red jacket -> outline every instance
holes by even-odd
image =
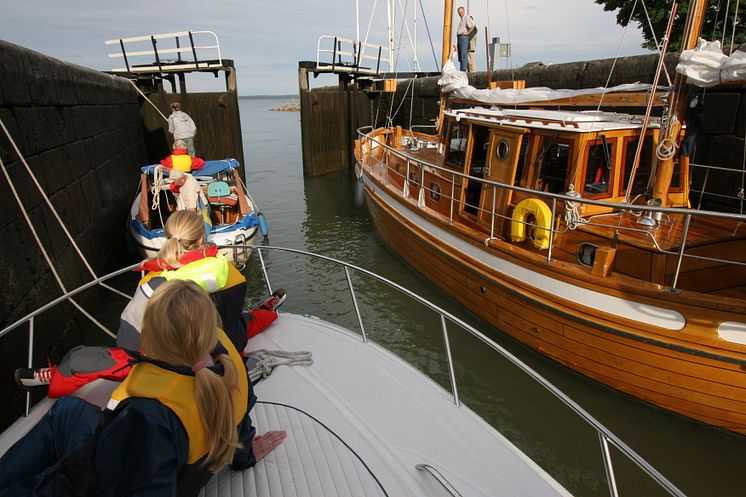
[[[161,164],[169,168],[174,168],[173,156],[188,156],[187,150],[183,149],[174,149],[171,155],[160,161]],[[203,167],[205,162],[202,158],[191,157],[191,170],[197,170]]]

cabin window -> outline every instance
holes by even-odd
[[[441,190],[439,184],[438,184],[434,182],[430,183],[430,189],[429,193],[430,199],[436,202],[440,200],[441,194]]]
[[[639,164],[633,182],[631,194],[636,195],[641,194],[645,192],[650,178],[652,153],[652,141],[651,137],[646,137],[643,143]],[[638,139],[627,138],[624,143],[624,156],[625,160],[624,165],[623,183],[620,187],[620,193],[626,193],[639,141]]]
[[[497,144],[496,149],[496,156],[498,160],[503,161],[507,159],[509,155],[510,151],[510,145],[505,139],[501,139]]]
[[[545,143],[541,154],[538,159],[540,166],[540,172],[539,177],[541,181],[543,190],[552,193],[563,193],[565,190],[566,179],[570,154],[570,144],[548,139]]]
[[[524,135],[521,145],[518,159],[514,182],[514,186],[526,187],[526,179],[524,176],[527,170],[527,165],[530,159],[531,146],[533,142],[533,137]]]
[[[470,176],[478,178],[484,178],[487,172],[487,160],[489,145],[490,129],[480,126],[474,126],[474,145],[473,143],[469,172]],[[481,181],[468,180],[466,194],[466,204],[464,208],[465,211],[473,214],[477,214],[483,185]]]
[[[409,184],[411,188],[415,188],[419,186],[418,175],[419,174],[415,171],[410,171],[409,174]]]
[[[465,160],[469,126],[463,126],[456,122],[452,122],[450,128],[448,146],[446,153],[445,162],[459,169],[463,168]]]
[[[612,177],[613,146],[611,142],[602,141],[595,143],[590,143],[587,148],[587,155],[585,181],[584,193],[590,197],[609,196],[610,190],[610,184]]]

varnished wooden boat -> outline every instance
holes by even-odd
[[[627,116],[595,112],[470,108],[443,111],[440,132],[430,135],[390,127],[362,131],[356,145],[357,172],[364,184],[367,204],[383,240],[416,269],[472,311],[516,339],[580,373],[663,408],[735,432],[746,434],[746,216],[689,209],[689,158],[665,154],[661,143],[680,140],[680,128]]]

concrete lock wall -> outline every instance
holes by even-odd
[[[129,81],[61,61],[0,40],[0,118],[46,194],[96,273],[102,276],[108,257],[120,249],[128,210],[135,193],[140,165],[147,161],[137,94]],[[61,294],[5,177],[0,180],[0,246],[3,256],[3,282],[0,292],[0,324],[4,327]],[[65,286],[70,290],[93,279],[43,200],[5,133],[0,130],[0,158],[40,239],[52,260]],[[83,340],[91,328],[88,322],[73,312],[69,305],[35,323],[35,363],[44,366],[50,346],[57,345],[57,355]],[[14,406],[0,414],[0,425],[18,415],[22,401],[17,389],[12,388],[13,369],[26,365],[25,344],[28,339],[27,324],[0,341],[0,389]],[[89,291],[79,299],[95,311],[100,295]]]

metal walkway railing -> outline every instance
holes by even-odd
[[[123,58],[126,68],[113,68],[112,72],[146,73],[162,73],[189,70],[203,70],[218,69],[224,66],[217,35],[211,31],[184,31],[178,32],[116,39],[104,41],[106,45],[119,45],[121,51],[107,54],[109,58]],[[209,40],[202,43],[196,43],[194,39]]]

